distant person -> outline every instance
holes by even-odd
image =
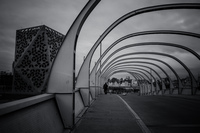
[[[108,86],[106,82],[103,86],[104,92],[106,94],[107,94]]]

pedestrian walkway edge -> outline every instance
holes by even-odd
[[[83,116],[91,105],[95,103],[94,102],[97,100],[95,99],[94,98],[91,102],[90,106],[84,107],[84,108],[79,114],[76,119],[77,119],[73,128],[69,131],[65,131],[62,133],[74,133],[75,130],[79,125],[81,121],[82,116]]]
[[[137,123],[141,129],[143,133],[151,133],[151,132],[145,124],[133,109],[128,105],[126,101],[122,99],[119,95],[117,95],[122,101],[133,115],[136,119],[137,121]]]

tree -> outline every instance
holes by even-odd
[[[124,81],[122,77],[119,82],[120,82],[121,85],[123,81]]]
[[[132,81],[132,78],[131,80],[129,76],[128,76],[123,80],[129,83],[133,82]]]
[[[115,82],[119,83],[119,79],[118,79],[114,77],[111,79],[112,84],[113,83],[115,83]]]

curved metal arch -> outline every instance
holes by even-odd
[[[145,83],[144,81],[146,81],[146,80],[135,79],[137,80],[137,83],[139,85],[139,87],[142,87],[140,86],[141,85],[143,84],[144,85]],[[153,84],[151,83],[150,93],[152,93],[153,90]],[[136,76],[134,75],[135,73],[134,72],[130,72],[130,74],[132,74],[132,76]],[[147,83],[147,84],[149,84]],[[136,74],[137,74],[137,73]],[[141,93],[140,94],[141,94]]]
[[[136,75],[140,76],[140,74],[136,72],[130,72],[131,75],[132,73]],[[147,80],[143,78],[143,79],[142,78],[142,77],[139,79],[137,80],[145,80]]]
[[[184,35],[192,37],[200,38],[200,34],[193,33],[189,32],[181,31],[165,30],[154,30],[152,31],[145,31],[134,33],[129,34],[120,38],[110,45],[104,52],[98,60],[93,68],[91,74],[90,72],[90,77],[95,77],[95,72],[96,74],[97,68],[99,63],[102,59],[108,52],[109,50],[120,42],[128,38],[142,35],[157,34],[171,34]],[[170,68],[174,73],[179,81],[180,81],[180,77],[178,75],[174,70]],[[182,86],[181,84],[178,86]],[[92,78],[89,79],[93,80]]]
[[[109,68],[109,66],[111,66],[115,64],[116,63],[127,60],[138,59],[146,59],[141,57],[142,58],[137,57],[139,58],[135,57],[137,58],[129,58],[117,60],[115,61],[113,60],[106,65],[102,71],[103,72],[107,69],[105,68]],[[164,72],[166,75],[167,77],[167,73]],[[151,68],[149,67],[149,69],[153,69]],[[111,65],[111,63],[112,63],[112,64]],[[156,72],[155,71],[155,73],[156,73]]]
[[[140,77],[136,77],[139,76],[135,73],[131,75],[136,79],[134,80],[139,80],[140,78],[143,79]]]
[[[158,45],[171,46],[180,48],[184,49],[189,52],[196,56],[200,61],[200,56],[197,54],[199,53],[197,53],[191,49],[187,47],[176,44],[171,43],[155,42],[147,42],[145,43],[139,43],[127,45],[120,48],[116,50],[107,57],[107,59],[101,64],[103,65],[116,53],[126,48],[138,46],[149,45]],[[172,56],[170,57],[175,59],[176,58],[179,63],[183,65],[188,72],[191,78],[192,86],[193,90],[192,88],[192,95],[194,94],[193,92],[195,92],[193,85],[197,83],[192,81],[194,80],[195,81],[196,81],[192,73],[191,72],[184,63],[183,63],[177,58],[170,55],[167,56]],[[160,54],[162,54],[161,52]],[[154,44],[151,44],[152,43]]]
[[[89,15],[96,6],[100,1],[101,0],[90,0],[84,7],[74,21],[63,40],[61,47],[60,47],[56,56],[50,69],[50,73],[48,79],[46,93],[55,93],[55,97],[58,107],[63,123],[64,128],[70,128],[74,126],[75,122],[75,70],[75,55],[77,40],[81,29],[85,21]],[[70,102],[65,102],[67,101],[72,101]],[[68,95],[64,94],[68,93]]]
[[[50,72],[50,74],[47,85],[48,83],[47,92],[50,93],[72,93],[75,88],[75,57],[76,45],[79,34],[82,27],[85,21],[89,15],[96,6],[100,1],[101,0],[90,0],[84,7],[76,18],[75,20],[68,31],[56,56],[51,69]]]
[[[135,71],[141,73],[145,75],[149,80],[150,82],[150,79],[144,72],[136,70],[129,70],[131,71],[123,70],[117,70],[113,72],[109,75],[111,76],[108,75],[108,77],[111,77],[114,73],[118,73],[122,71],[122,72],[126,72],[131,74],[132,76],[131,72]],[[160,90],[161,88],[157,85],[157,81],[156,83],[156,85],[158,88],[156,89]],[[146,80],[144,77],[143,78]]]
[[[121,47],[113,52],[113,53],[110,54],[102,64],[102,66],[105,65],[105,64],[112,56],[118,52],[127,48],[141,46],[158,45],[161,46],[168,46],[180,48],[185,50],[189,52],[195,56],[200,60],[200,57],[198,53],[197,53],[193,50],[187,47],[180,45],[172,43],[158,42],[142,42],[144,43],[139,43],[131,44]]]
[[[126,72],[132,75],[133,77],[135,77],[135,78],[137,81],[140,81],[140,80],[146,80],[143,75],[141,75],[140,73],[137,72],[129,72],[124,70],[120,70],[119,72],[116,72],[116,73],[119,73],[119,72]],[[112,74],[111,76],[114,75],[115,73]],[[135,76],[137,75],[138,77],[136,78]],[[135,75],[134,75],[135,74]],[[138,78],[139,77],[139,78]]]
[[[154,52],[136,52],[132,54],[149,54],[160,55],[169,57],[177,61],[178,62],[185,68],[189,75],[191,75],[191,77],[195,79],[193,75],[187,66],[181,61],[177,58],[171,55],[166,54],[162,53]]]
[[[121,70],[122,69],[126,69],[127,71],[131,71],[136,69],[137,70],[138,69],[147,73],[150,75],[151,75],[151,78],[152,76],[155,81],[156,79],[151,73],[144,69],[135,67],[129,67],[115,66],[117,67],[113,67],[112,70],[107,73],[107,75],[108,75],[114,71],[120,69]],[[162,79],[159,75],[159,77],[162,82]],[[150,78],[148,78],[149,80],[150,82]],[[105,77],[107,77],[106,75]],[[147,76],[147,75],[146,74],[146,76]]]
[[[133,33],[126,35],[120,38],[110,45],[104,52],[101,56],[96,63],[96,65],[98,65],[100,61],[101,59],[102,61],[103,56],[104,58],[106,54],[116,45],[122,41],[129,38],[143,35],[158,34],[170,34],[183,35],[193,37],[200,38],[200,34],[193,33],[191,32],[180,31],[168,30],[153,30],[151,31],[145,31]],[[95,68],[94,66],[93,69]]]
[[[157,83],[157,80],[156,79],[151,73],[147,72],[148,73],[153,77],[155,82]],[[162,87],[164,85],[161,77],[159,75],[160,81],[162,83]],[[136,60],[135,62],[133,61],[129,63],[138,63]],[[102,76],[103,78],[103,75],[106,73],[104,73],[100,75]],[[116,65],[115,65],[116,68],[118,66]],[[118,63],[119,65],[121,64],[119,63]],[[136,66],[138,65],[133,65]],[[138,66],[140,66],[139,64]],[[107,73],[106,75],[108,75]],[[148,63],[149,63],[149,62],[148,61]],[[123,63],[122,62],[122,64],[123,64]],[[141,64],[141,66],[142,66],[142,65]],[[112,69],[112,68],[111,67],[111,69]],[[111,71],[111,70],[110,69],[110,71]],[[171,87],[171,89],[172,89],[172,88]],[[113,67],[114,67],[114,66],[113,66]]]
[[[191,79],[191,85],[192,89],[191,89],[192,92],[190,93],[194,94],[195,90],[192,90],[194,89],[193,84],[196,84],[196,80],[195,79],[193,75],[189,69],[188,67],[187,69],[187,66],[177,58],[171,55],[166,54],[162,53],[150,52],[137,52],[132,54],[153,54],[165,56],[169,57],[177,61],[178,62],[185,68],[189,75]],[[179,94],[180,92],[182,90],[179,90]],[[194,81],[195,83],[193,83]]]
[[[124,70],[115,70],[117,71],[113,71],[110,75],[111,76],[107,76],[107,78],[110,77],[115,74],[121,72],[126,72],[130,74],[130,71]],[[150,81],[150,79],[145,73],[137,71],[135,72],[139,72],[137,73],[141,75],[139,76],[143,77],[143,79],[147,80],[148,78]],[[144,74],[145,76],[146,78],[147,76],[147,79],[145,78],[144,77],[144,76],[140,74],[140,73]]]
[[[123,64],[134,63],[138,63],[149,64],[157,67],[170,79],[169,75],[165,72],[165,70],[161,68],[161,67],[154,63],[142,61],[126,61],[128,62],[124,62],[116,63],[115,66]],[[106,69],[106,71],[102,72],[102,76],[105,72],[106,74],[107,69],[108,70],[113,66],[108,66],[110,67]]]
[[[123,70],[121,69],[129,71],[135,70],[139,70],[147,73],[150,75],[151,75],[151,78],[152,76],[155,80],[156,79],[151,73],[144,69],[135,67],[130,67],[126,66],[128,67],[117,66],[115,67],[113,67],[112,70],[111,70],[105,75],[108,75],[104,77],[106,77],[111,73],[114,71],[119,70]],[[146,73],[146,75],[147,75],[147,74]],[[149,77],[149,79],[150,79],[150,78]]]
[[[80,86],[84,86],[88,87],[90,82],[91,81],[87,82],[87,80],[91,80],[89,79],[90,69],[90,65],[92,57],[96,49],[105,37],[118,25],[127,19],[134,16],[144,13],[150,12],[163,10],[180,9],[200,9],[200,4],[198,3],[181,3],[177,4],[169,4],[153,6],[139,9],[132,11],[124,15],[118,19],[108,27],[98,39],[90,50],[85,59],[85,60],[82,65],[79,71],[77,78],[77,82],[76,86],[78,87]],[[87,76],[87,79],[85,78],[86,81],[85,81],[79,77],[83,77],[81,76],[85,77]],[[85,72],[89,73],[88,74],[88,75],[85,75]]]
[[[188,67],[182,62],[177,58],[171,55],[169,55],[162,53],[151,52],[147,52],[143,53],[144,52],[138,52],[139,55],[139,53],[142,54],[156,54],[164,56],[168,56],[168,57],[172,58],[178,62],[185,68],[188,73],[191,80],[191,94],[193,95],[195,93],[195,89],[194,86],[196,86],[197,82],[196,84],[196,80],[194,76]]]
[[[123,70],[123,72],[126,72],[132,75],[136,80],[141,80],[139,79],[144,80],[146,80],[143,75],[139,74],[141,73],[134,72],[135,75],[131,74],[133,73],[128,71]],[[115,74],[114,72],[113,76]],[[117,71],[116,73],[118,73]],[[112,75],[111,74],[111,76],[112,76]],[[137,76],[136,77],[136,75],[137,75]]]
[[[128,58],[117,60],[118,59],[122,57],[124,57],[130,55],[135,55],[135,53],[126,53],[128,54],[124,54],[117,57],[110,61],[104,68],[106,68],[112,63],[116,63],[120,61],[122,61],[134,59],[139,59],[152,60],[160,62],[164,64],[170,68],[170,69],[175,75],[178,81],[180,81],[180,77],[179,76],[173,68],[167,63],[161,60],[155,58],[141,57],[134,57]]]
[[[159,77],[160,80],[162,80],[161,76],[152,68],[144,65],[134,65],[134,67],[131,65],[126,64],[126,65],[117,65],[112,67],[111,69],[108,70],[107,73],[102,73],[102,76],[105,75],[105,74],[108,75],[110,72],[112,72],[114,68],[115,69],[115,68],[121,68],[121,67],[125,67],[125,68],[136,68],[135,66],[143,67],[143,68],[140,68],[141,70],[147,71],[146,69],[143,69],[143,68],[147,68],[153,71],[154,73],[156,73],[157,77]],[[154,76],[151,73],[150,75]],[[147,72],[148,74],[149,72]],[[107,73],[109,73],[107,74]],[[137,68],[138,68],[138,67]]]
[[[138,80],[137,76],[135,74],[131,74],[135,80]]]
[[[142,76],[142,74],[146,76],[144,77],[147,77],[147,79],[144,80],[147,80],[148,79],[149,83],[151,79],[150,78],[145,72],[138,70],[130,69],[130,72],[136,72],[141,73]]]
[[[178,83],[178,87],[181,88],[182,88],[183,84],[182,86],[181,80],[179,76],[173,68],[167,63],[161,60],[154,58],[140,57],[134,57],[128,58],[117,60],[118,59],[125,56],[132,55],[137,55],[137,53],[128,53],[126,54],[125,54],[118,56],[110,61],[104,68],[107,68],[110,64],[111,66],[111,62],[113,64],[118,62],[132,59],[144,59],[157,61],[162,63],[169,67],[175,75],[177,79]],[[170,83],[171,88],[173,88],[171,77],[170,79],[169,77]],[[100,70],[99,68],[98,72]],[[104,71],[103,69],[102,71]]]
[[[116,50],[107,57],[106,59],[102,64],[102,66],[105,65],[106,62],[116,53],[124,49],[131,47],[139,46],[148,45],[160,45],[169,46],[167,45],[177,47],[182,49],[186,49],[184,50],[188,51],[194,55],[199,59],[200,59],[200,56],[197,54],[199,53],[197,53],[191,49],[184,46],[183,46],[176,44],[171,43],[155,42],[147,42],[143,43],[139,43],[127,45],[120,48]],[[192,89],[192,95],[194,91],[195,93],[195,90],[193,90],[194,89],[193,85],[194,86],[195,83],[196,85],[196,81],[193,75],[186,65],[183,63],[177,58],[173,56],[166,54],[164,55],[173,58],[179,62],[187,71],[189,74],[191,78],[192,86],[193,89]]]
[[[137,72],[130,72],[125,70],[118,70],[118,71],[114,72],[112,74],[111,76],[114,75],[115,73],[126,72],[132,75],[132,76],[135,77],[135,79],[138,81],[138,84],[142,84],[140,83],[141,80],[147,80],[143,77],[144,76]],[[134,74],[136,74],[139,75],[140,78],[141,78],[141,80],[139,78],[137,79]],[[142,77],[142,78],[141,77]],[[143,78],[143,79],[142,79]]]

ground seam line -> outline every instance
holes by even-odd
[[[133,114],[137,121],[137,123],[141,129],[142,129],[143,133],[151,133],[151,132],[145,124],[137,114],[127,103],[127,102],[118,95],[117,95],[123,102],[132,114]]]

